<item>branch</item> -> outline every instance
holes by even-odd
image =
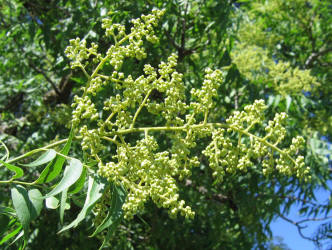
[[[319,58],[319,57],[324,55],[332,51],[332,47],[329,48],[323,49],[322,50],[321,48],[319,52],[313,52],[307,59],[305,63],[305,68],[308,68],[312,66],[313,62]]]
[[[28,58],[29,66],[34,69],[37,73],[42,74],[45,79],[49,82],[54,90],[58,96],[61,96],[61,92],[60,91],[57,87],[55,83],[51,80],[43,70],[35,66],[32,62],[30,58]]]
[[[298,222],[296,222],[290,219],[279,213],[278,214],[281,218],[297,227],[298,232],[301,237],[307,240],[315,242],[313,241],[316,241],[312,238],[308,237],[303,234],[302,229],[305,228],[305,227],[298,224]]]
[[[308,226],[302,226],[299,224],[305,223],[303,222],[316,221],[321,221],[325,220],[330,219],[332,218],[332,216],[330,216],[319,218],[311,218],[298,221],[294,221],[290,219],[279,213],[278,214],[281,218],[297,227],[297,229],[301,237],[308,240],[312,241],[316,243],[317,241],[313,238],[306,236],[303,234],[302,229],[306,228]]]

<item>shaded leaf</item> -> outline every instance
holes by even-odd
[[[113,185],[111,195],[112,195],[111,200],[111,206],[106,217],[103,221],[97,228],[93,234],[92,233],[91,238],[103,230],[107,228],[109,228],[109,229],[108,233],[116,228],[120,221],[121,221],[123,213],[122,208],[126,198],[126,193],[123,187],[119,186]]]
[[[0,215],[0,235],[1,235],[7,230],[10,220],[10,219],[7,215],[1,214]]]

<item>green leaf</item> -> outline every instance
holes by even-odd
[[[60,213],[60,223],[63,224],[64,212],[66,207],[66,203],[67,197],[68,188],[64,190],[61,194],[60,210],[59,215]]]
[[[123,213],[122,208],[126,198],[126,193],[123,187],[119,186],[113,185],[111,195],[112,195],[111,200],[111,206],[106,217],[103,221],[97,228],[93,234],[92,233],[91,238],[103,230],[107,228],[112,231],[116,228],[119,222],[121,221]]]
[[[36,212],[31,214],[31,220],[32,220],[36,219],[39,215],[43,207],[43,197],[39,190],[37,189],[33,189],[28,191],[29,200],[30,200],[33,207]]]
[[[16,216],[15,210],[9,207],[6,207],[0,206],[0,214],[6,214],[12,216]]]
[[[82,173],[80,177],[76,182],[75,184],[74,184],[70,187],[68,192],[71,194],[74,194],[79,192],[84,186],[87,174],[87,170],[84,166]]]
[[[49,149],[39,157],[39,158],[32,162],[28,164],[21,164],[21,165],[29,167],[34,167],[42,165],[51,161],[56,157],[56,151],[52,149]]]
[[[42,194],[36,189],[30,190],[29,192],[22,186],[18,185],[11,189],[11,195],[14,207],[16,211],[17,216],[23,227],[25,238],[27,238],[29,227],[30,222],[38,216],[42,208]]]
[[[81,175],[83,169],[83,165],[80,160],[74,159],[72,159],[69,161],[69,165],[65,169],[63,177],[55,188],[44,197],[48,198],[47,197],[53,196],[63,191],[68,188],[72,185],[78,180]]]
[[[51,209],[55,209],[57,208],[59,204],[59,200],[53,196],[49,197],[45,199],[45,204],[47,208]]]
[[[47,165],[45,169],[44,169],[39,177],[34,183],[39,184],[46,183],[51,181],[55,179],[60,173],[62,169],[63,165],[65,161],[65,158],[59,155],[57,155],[55,159]],[[67,155],[70,149],[73,136],[73,131],[71,130],[69,135],[68,140],[63,148],[60,152],[61,154],[66,155]]]
[[[82,209],[75,220],[68,225],[61,229],[58,233],[60,233],[69,229],[77,226],[81,221],[85,219],[86,215],[90,213],[93,207],[97,201],[101,198],[105,188],[106,182],[106,181],[96,176],[90,176],[89,179],[87,196],[83,207]]]
[[[11,164],[5,162],[1,160],[0,159],[0,163],[2,163],[5,167],[14,172],[15,172],[15,174],[12,178],[12,179],[16,179],[22,177],[24,174],[24,172],[22,168],[15,166]]]
[[[10,233],[5,236],[0,242],[0,246],[1,245],[5,243],[20,232],[22,228],[22,225],[19,226],[14,230]]]

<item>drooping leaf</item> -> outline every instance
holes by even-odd
[[[83,165],[80,160],[75,159],[71,159],[69,162],[69,164],[65,169],[63,177],[55,188],[44,197],[48,197],[53,196],[63,191],[68,188],[76,182],[79,178],[80,177],[83,170]]]
[[[36,189],[30,190],[29,192],[22,186],[18,185],[11,189],[11,195],[14,207],[16,211],[17,216],[22,225],[24,230],[25,238],[27,238],[29,227],[30,222],[38,216],[41,210],[42,206],[42,194]]]
[[[45,153],[42,154],[39,158],[32,162],[28,164],[21,164],[21,165],[29,167],[34,167],[42,165],[51,161],[56,157],[56,151],[52,149],[48,149]]]
[[[74,194],[79,192],[84,186],[87,174],[87,169],[84,167],[81,175],[79,179],[70,187],[68,192],[71,194]]]
[[[5,162],[1,160],[0,159],[0,163],[4,165],[5,167],[14,172],[15,172],[15,174],[12,178],[12,179],[16,179],[22,177],[24,174],[24,172],[22,168],[16,166]]]
[[[37,212],[35,213],[31,213],[31,220],[32,220],[36,219],[39,215],[43,207],[43,197],[39,190],[37,189],[31,189],[33,190],[29,190],[28,193],[29,199],[33,208],[34,208],[33,211]]]
[[[90,213],[93,207],[97,201],[101,198],[105,188],[106,182],[102,179],[96,176],[89,176],[88,190],[86,198],[84,205],[82,209],[75,220],[68,225],[61,229],[59,232],[60,233],[69,229],[77,226],[86,216],[86,215]]]
[[[55,209],[57,208],[59,204],[59,200],[53,196],[49,197],[45,199],[45,204],[47,208],[51,209]]]
[[[62,191],[61,195],[60,210],[59,215],[60,213],[60,223],[63,224],[64,212],[66,207],[66,203],[67,197],[68,188],[66,189],[63,191]]]
[[[122,207],[125,201],[126,197],[126,193],[123,187],[119,186],[113,185],[111,195],[112,195],[111,200],[111,206],[106,217],[101,224],[97,227],[95,231],[91,236],[92,237],[107,228],[112,231],[117,227],[117,225],[121,220],[123,214]]]
[[[42,172],[39,177],[34,183],[39,184],[46,183],[51,181],[55,179],[60,173],[62,169],[63,165],[65,161],[65,158],[59,155],[57,155],[55,159],[47,165],[45,169]],[[67,155],[70,149],[73,136],[73,131],[71,130],[67,141],[60,153],[64,155]]]

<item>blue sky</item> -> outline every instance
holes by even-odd
[[[316,249],[312,242],[302,238],[299,234],[296,227],[288,222],[282,219],[278,219],[271,223],[271,228],[274,237],[276,236],[280,236],[283,238],[283,242],[292,250],[312,250]],[[317,202],[326,202],[331,194],[325,190],[321,189],[316,191],[317,198]],[[305,224],[308,226],[303,232],[306,236],[311,236],[314,231],[316,230],[321,221]],[[286,217],[294,221],[298,221],[305,218],[298,216],[298,210],[301,208],[295,205],[291,209],[290,214]],[[329,183],[329,186],[332,190],[332,183]],[[317,216],[318,217],[322,217],[325,215]],[[330,211],[330,217],[332,214]]]
[[[310,241],[302,238],[298,232],[297,227],[284,220],[280,218],[271,223],[271,228],[274,237],[279,236],[283,237],[283,242],[286,243],[289,248],[293,250],[311,250],[316,249],[314,244]],[[326,204],[329,199],[332,195],[330,192],[323,189],[319,189],[315,192],[317,200],[317,203],[321,203]],[[322,221],[312,222],[305,224],[307,227],[303,232],[304,235],[310,237],[316,230]],[[305,218],[299,216],[298,212],[301,207],[295,205],[291,208],[290,213],[286,217],[294,221],[298,221]],[[322,138],[327,144],[328,149],[331,151],[332,149],[332,144],[324,135]],[[330,166],[332,163],[332,159],[331,155],[326,155],[329,160]],[[332,191],[332,180],[327,184]],[[325,217],[323,215],[318,215],[317,218]],[[332,216],[332,212],[331,212],[326,216]],[[328,220],[323,222],[330,221]]]

